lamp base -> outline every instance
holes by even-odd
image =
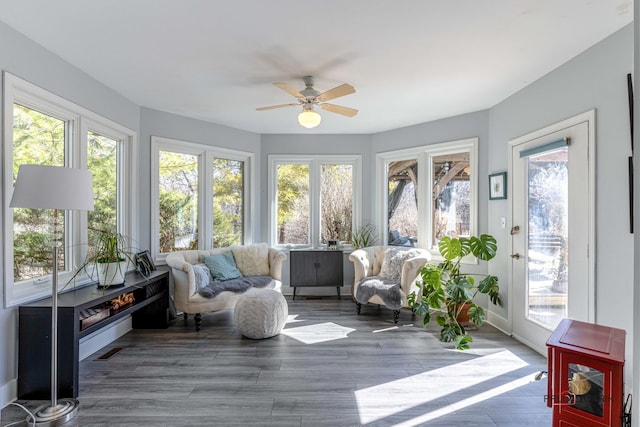
[[[59,426],[69,421],[77,414],[79,406],[79,401],[75,399],[60,399],[56,406],[44,405],[37,408],[34,413],[34,417],[30,416],[27,417],[26,421],[29,426],[33,425],[45,427],[50,427]]]

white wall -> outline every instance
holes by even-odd
[[[629,25],[552,72],[490,109],[490,138],[487,167],[489,171],[506,169],[509,140],[592,109],[596,111],[596,323],[627,330],[625,379],[627,384],[631,385],[633,332],[632,326],[633,264],[634,266],[633,236],[629,231],[627,158],[631,155],[630,146],[626,77],[633,69],[633,26]],[[511,222],[509,216],[509,200],[491,202],[488,207],[488,231],[496,236],[500,247],[507,247]],[[503,279],[509,264],[508,253],[503,250],[491,265],[491,269]],[[507,217],[509,226],[505,229],[500,229],[499,217]],[[636,217],[636,230],[640,229],[640,222]]]

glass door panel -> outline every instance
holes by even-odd
[[[568,148],[561,149],[527,157],[528,187],[527,205],[528,217],[527,279],[528,289],[527,318],[549,329],[554,329],[562,318],[567,317],[568,252]]]

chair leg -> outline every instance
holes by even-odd
[[[361,310],[362,304],[358,302],[356,302],[357,310],[357,314],[359,315],[361,314]]]
[[[200,331],[201,327],[201,315],[200,313],[196,313],[194,317],[195,323],[195,327],[196,331]]]
[[[186,323],[188,317],[188,313],[183,313],[183,319]]]
[[[400,310],[393,310],[393,315],[394,323],[398,323],[400,312]]]

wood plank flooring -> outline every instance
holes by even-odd
[[[80,363],[80,412],[70,425],[87,426],[269,426],[279,427],[396,426],[542,426],[551,424],[551,410],[545,406],[546,380],[534,381],[533,376],[547,367],[545,358],[488,325],[473,332],[472,350],[461,352],[438,340],[438,326],[421,329],[419,320],[403,309],[398,325],[393,324],[391,310],[364,305],[361,315],[357,315],[355,305],[346,297],[342,301],[328,297],[320,299],[288,298],[290,320],[281,335],[265,340],[252,340],[244,337],[234,328],[231,311],[203,315],[202,330],[196,333],[192,316],[185,322],[180,315],[167,330],[135,330]],[[8,406],[2,410],[0,426],[24,419],[24,413],[15,406]],[[114,348],[123,348],[106,361],[98,358]],[[44,402],[18,402],[32,408]]]

